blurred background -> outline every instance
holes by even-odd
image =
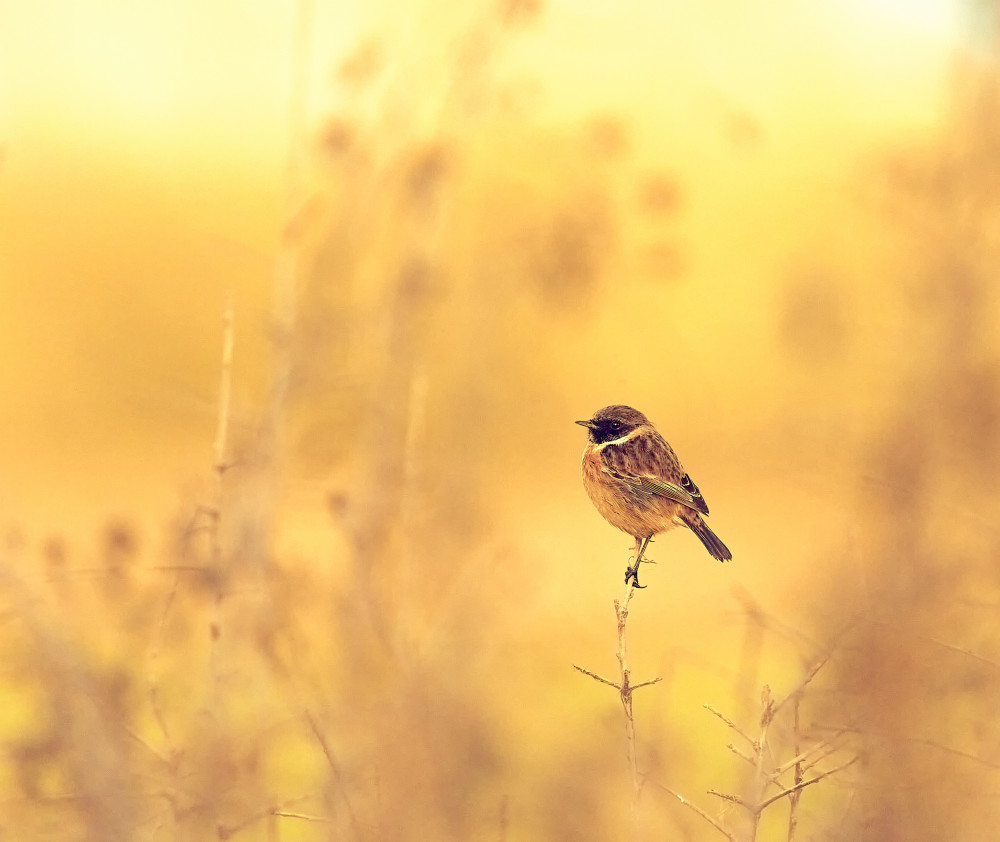
[[[0,752],[0,836],[12,839],[480,840],[641,839],[987,840],[1000,828],[1000,531],[1000,336],[994,276],[1000,267],[1000,8],[990,0],[685,4],[592,0],[233,3],[81,1],[6,5],[0,36]],[[686,530],[657,538],[627,625],[633,681],[663,679],[634,696],[641,797],[634,808],[619,698],[571,665],[617,680],[615,608],[632,541],[599,518],[580,486],[581,420],[611,402],[633,404],[657,423],[703,491],[734,561],[718,565]],[[750,808],[809,779],[753,817]]]

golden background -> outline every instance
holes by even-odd
[[[679,3],[511,0],[500,3],[122,3],[83,1],[7,7],[0,36],[0,665],[0,833],[11,839],[481,840],[644,839],[987,840],[1000,826],[998,482],[1000,383],[996,273],[1000,265],[1000,136],[996,9],[991,3]],[[641,796],[633,806],[620,701],[572,664],[617,680],[615,610],[631,540],[601,521],[580,486],[581,420],[611,402],[635,405],[657,424],[702,489],[734,561],[718,565],[686,530],[659,537],[629,612],[632,680],[663,679],[634,695]],[[781,704],[761,741],[763,687]],[[829,772],[751,817],[753,804]]]

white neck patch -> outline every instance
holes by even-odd
[[[646,432],[650,428],[646,425],[642,425],[634,429],[627,434],[617,439],[598,444],[594,446],[595,451],[599,452],[608,446],[615,445],[620,445]]]

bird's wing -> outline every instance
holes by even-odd
[[[617,471],[609,470],[612,476],[645,493],[667,498],[704,514],[708,514],[708,508],[697,487],[685,473],[682,479],[682,485],[679,486],[655,477],[630,475]]]
[[[697,485],[691,479],[689,475],[685,473],[682,478],[681,482],[682,486],[692,497],[695,503],[694,508],[704,514],[708,514],[709,512],[707,505]]]
[[[611,476],[641,492],[666,498],[704,514],[708,514],[708,507],[697,486],[683,470],[669,445],[661,438],[655,439],[651,436],[642,436],[623,443],[606,447],[602,451],[604,467]]]

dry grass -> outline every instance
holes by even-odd
[[[995,286],[995,128],[976,104],[1000,102],[992,78],[964,79],[951,131],[935,146],[880,159],[856,204],[904,244],[888,298],[902,332],[881,348],[888,329],[837,269],[809,268],[769,301],[750,288],[735,297],[768,310],[778,364],[712,419],[689,409],[687,434],[725,452],[712,487],[728,498],[736,558],[724,583],[662,560],[640,603],[630,587],[615,604],[619,676],[607,679],[595,665],[614,648],[611,616],[591,598],[619,567],[596,561],[582,525],[591,508],[562,503],[576,472],[568,405],[597,388],[648,388],[665,402],[740,367],[746,336],[735,336],[720,365],[701,353],[724,338],[705,329],[713,293],[692,292],[681,222],[699,210],[697,188],[632,158],[637,127],[607,114],[567,127],[538,127],[496,72],[496,58],[545,11],[535,2],[511,2],[473,17],[416,57],[394,64],[392,46],[368,41],[334,73],[341,107],[314,140],[305,130],[304,101],[292,96],[293,153],[267,326],[244,317],[238,293],[224,316],[219,407],[205,429],[204,484],[163,520],[159,536],[112,516],[91,544],[62,537],[59,511],[46,538],[9,531],[0,550],[1,835],[18,840],[503,840],[572,839],[991,840],[1000,821],[1000,765],[997,528],[1000,399]],[[840,537],[815,536],[807,554],[774,554],[810,494],[850,510]],[[273,342],[268,394],[242,402],[237,365],[244,336],[265,329]],[[852,390],[871,389],[873,365],[886,366],[876,406],[855,407]],[[621,715],[606,692],[565,668],[574,658],[620,695]],[[301,529],[296,515],[303,496],[325,512],[320,528]],[[730,582],[753,582],[772,593],[742,590],[722,604]],[[749,155],[768,141],[756,128],[736,154]],[[717,627],[734,604],[742,629]]]

